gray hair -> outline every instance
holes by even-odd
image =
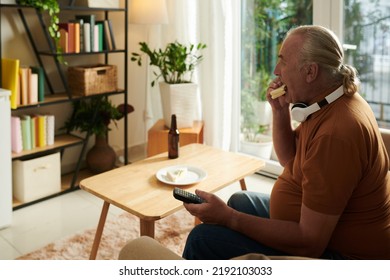
[[[332,82],[336,83],[343,82],[345,95],[353,95],[358,89],[360,82],[357,76],[357,70],[351,65],[344,64],[344,54],[342,46],[336,35],[330,30],[324,27],[315,25],[304,25],[292,29],[287,33],[287,37],[293,34],[299,34],[303,36],[304,42],[301,50],[300,51],[300,57],[299,61],[302,66],[308,63],[317,63],[321,68],[325,70]]]

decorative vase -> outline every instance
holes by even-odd
[[[106,136],[99,136],[95,135],[95,144],[88,152],[86,156],[86,161],[88,168],[92,173],[96,174],[104,172],[113,169],[115,165],[116,159],[116,154],[112,147],[108,145]]]
[[[180,128],[193,127],[193,123],[196,117],[197,110],[198,106],[197,95],[197,84],[193,83],[173,84],[168,84],[162,81],[159,85],[162,104],[164,123],[170,129],[171,115],[175,113],[177,120],[177,128],[180,129]]]

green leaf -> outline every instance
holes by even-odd
[[[164,49],[159,48],[152,51],[145,42],[140,42],[140,51],[147,55],[149,58],[149,64],[156,67],[160,72],[154,72],[155,79],[151,84],[153,87],[161,76],[165,82],[173,84],[191,82],[191,79],[196,66],[203,60],[203,56],[198,54],[199,51],[207,47],[205,44],[200,43],[196,46],[193,44],[186,46],[176,41],[168,44]],[[139,53],[132,53],[131,61],[138,61],[138,65],[141,66],[140,61],[141,57]]]

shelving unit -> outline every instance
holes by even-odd
[[[66,67],[60,63],[59,59],[60,55],[57,51],[49,34],[44,19],[44,14],[37,10],[35,10],[48,47],[47,49],[40,49],[36,41],[34,40],[33,31],[28,23],[25,11],[34,8],[11,4],[0,4],[0,12],[3,13],[2,9],[13,9],[17,11],[25,30],[30,43],[34,51],[35,57],[39,66],[44,70],[45,80],[48,87],[48,94],[45,95],[45,101],[32,104],[24,105],[12,110],[12,112],[21,111],[26,109],[39,108],[45,106],[49,108],[54,105],[64,103],[71,103],[79,100],[93,97],[93,95],[87,96],[73,96],[69,90],[68,82],[65,71]],[[63,58],[79,56],[104,56],[104,63],[109,65],[110,55],[115,54],[123,55],[123,67],[124,71],[123,88],[117,90],[113,92],[104,93],[99,95],[109,96],[116,95],[123,95],[124,99],[124,104],[128,104],[127,90],[128,86],[127,81],[128,42],[127,38],[128,30],[127,22],[128,14],[128,3],[124,0],[124,8],[96,8],[73,6],[73,1],[69,1],[69,5],[61,7],[60,19],[62,13],[85,13],[98,15],[104,19],[109,19],[112,13],[122,13],[123,17],[124,41],[123,48],[108,51],[71,53],[62,53]],[[35,158],[59,151],[63,155],[65,149],[79,145],[82,145],[81,151],[77,160],[76,167],[69,180],[69,188],[61,190],[61,193],[42,198],[33,202],[22,204],[14,201],[14,210],[52,197],[67,192],[78,189],[77,181],[79,174],[82,159],[85,153],[90,135],[89,131],[85,137],[80,137],[75,135],[69,134],[56,135],[54,145],[34,149],[17,153],[12,153],[12,160],[22,160]],[[47,71],[46,65],[41,58],[48,57],[51,61],[53,68],[59,76],[64,92],[55,92],[54,87]],[[124,114],[124,156],[125,164],[128,164],[128,138],[127,133],[128,119],[127,114]],[[2,57],[1,43],[0,45],[0,57]],[[1,35],[1,25],[0,27],[0,37]]]

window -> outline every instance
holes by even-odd
[[[243,0],[241,6],[242,29],[241,48],[241,107],[240,136],[240,151],[267,159],[265,170],[276,174],[280,173],[281,168],[277,163],[277,159],[269,148],[265,153],[259,153],[261,146],[267,146],[266,143],[260,143],[260,135],[266,134],[270,135],[271,108],[259,108],[260,101],[265,99],[264,95],[269,81],[273,76],[273,70],[278,48],[287,30],[296,25],[307,24],[317,24],[325,26],[331,29],[341,38],[345,52],[345,62],[357,68],[361,82],[360,92],[371,106],[381,127],[390,127],[390,11],[390,2],[386,0],[305,0],[275,0],[271,1],[259,0]],[[269,112],[268,117],[263,119],[261,113]]]
[[[350,64],[357,68],[361,82],[360,92],[365,99],[369,102],[381,127],[390,127],[390,38],[390,3],[386,0],[344,0],[344,43],[346,63]]]
[[[265,94],[269,83],[273,77],[273,71],[276,64],[278,50],[283,39],[286,33],[291,27],[304,24],[312,24],[312,0],[243,0],[241,3],[241,24],[242,28],[241,43],[241,110],[240,133],[240,151],[246,153],[266,159],[276,159],[272,152],[272,138],[270,134],[271,114],[271,110],[270,106],[266,100]]]

